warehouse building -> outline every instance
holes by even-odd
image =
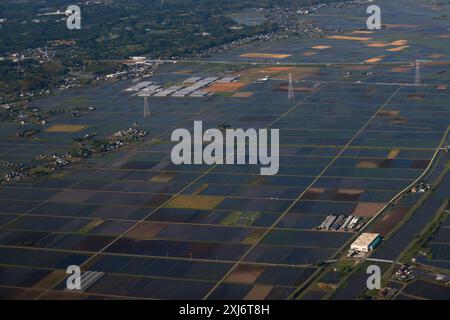
[[[154,95],[156,97],[166,97],[178,91],[184,87],[182,86],[175,85],[173,86],[172,86],[159,92]]]
[[[351,245],[351,250],[359,252],[367,252],[371,251],[377,247],[381,241],[381,238],[379,234],[375,233],[362,233]]]
[[[148,81],[142,81],[144,82],[139,82],[139,83],[129,88],[125,89],[125,91],[130,92],[136,92],[142,90],[142,89],[151,85],[155,83],[154,82]]]
[[[188,83],[194,83],[202,79],[202,77],[198,77],[194,76],[195,77],[191,77],[183,81],[183,82]]]

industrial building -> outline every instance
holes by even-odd
[[[367,252],[371,251],[377,247],[381,241],[381,236],[377,233],[362,233],[351,245],[351,250],[359,252]]]
[[[135,92],[141,90],[146,87],[151,85],[154,84],[153,82],[149,81],[142,81],[144,82],[139,82],[139,83],[129,88],[125,89],[125,91],[130,92]]]
[[[208,93],[208,92],[200,90],[198,90],[194,92],[189,95],[191,97],[203,97],[209,94]]]
[[[319,229],[323,229],[328,230],[337,218],[337,217],[333,215],[329,215],[322,223],[319,227]]]
[[[142,93],[148,96],[150,96],[162,90],[160,85],[151,85],[147,87],[141,90],[140,90],[138,95]]]
[[[344,222],[340,227],[339,229],[341,230],[345,230],[353,219],[353,215],[352,217],[351,215],[347,217]]]
[[[335,231],[338,230],[338,229],[343,221],[344,221],[345,217],[345,215],[340,215],[334,222],[331,226],[330,229]]]
[[[350,229],[354,229],[357,225],[360,219],[359,217],[353,217],[349,224],[348,224],[347,228]]]
[[[202,77],[198,77],[194,76],[195,77],[191,77],[183,81],[183,82],[188,83],[193,83],[198,81],[202,79]]]
[[[320,225],[317,229],[336,231],[356,231],[362,227],[364,221],[362,218],[358,217],[342,215],[336,216],[338,215],[328,215]]]
[[[209,91],[201,90],[216,82],[227,83],[235,81],[237,77],[230,76],[221,78],[217,77],[204,77],[193,76],[183,81],[183,85],[174,85],[168,88],[163,89],[161,86],[149,81],[143,81],[125,90],[128,92],[138,92],[137,96],[172,97],[204,97],[208,95]]]
[[[154,95],[156,97],[166,97],[178,91],[184,87],[180,86],[174,85],[176,86],[172,86],[159,92]]]

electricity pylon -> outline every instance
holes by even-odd
[[[292,100],[295,99],[294,92],[292,77],[292,76],[291,72],[289,75],[289,79],[288,96],[288,100]]]
[[[144,95],[144,113],[143,111],[144,118],[149,118],[150,116],[149,105],[148,100],[148,96],[146,95]]]
[[[422,84],[421,73],[421,69],[420,71],[421,66],[421,62],[422,63],[432,62],[429,60],[420,60],[416,59],[415,64],[416,69],[415,78],[415,84],[418,85]]]

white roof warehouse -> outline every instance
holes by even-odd
[[[363,252],[368,252],[372,250],[381,242],[381,238],[379,234],[375,233],[362,233],[351,245],[351,249],[356,251]]]

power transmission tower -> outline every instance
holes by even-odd
[[[149,118],[150,116],[149,105],[148,100],[148,96],[146,95],[144,95],[144,113],[143,111],[144,118]]]
[[[288,96],[288,100],[292,100],[295,99],[294,92],[292,77],[292,75],[290,72],[289,77],[289,81]]]
[[[20,79],[20,75],[21,69],[20,70],[21,62],[21,58],[20,56],[18,61],[17,68],[17,81],[21,80]]]
[[[415,64],[416,69],[415,80],[415,84],[418,85],[422,84],[421,71],[421,65],[432,62],[433,61],[427,60],[420,60],[416,59]]]
[[[417,85],[421,84],[421,80],[420,67],[420,60],[416,60],[415,64],[416,68],[415,79],[415,84]]]

